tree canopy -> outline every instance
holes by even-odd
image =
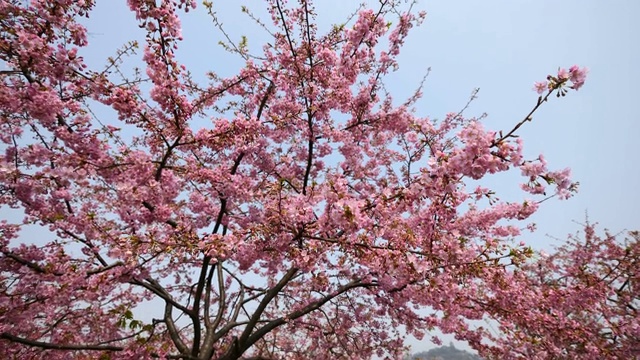
[[[226,44],[230,53],[245,64],[236,76],[222,77],[214,71],[196,76],[175,57],[181,42],[180,19],[184,11],[196,11],[196,2],[181,0],[128,0],[146,40],[126,44],[100,68],[89,68],[80,53],[90,43],[81,19],[91,16],[96,1],[46,0],[0,2],[0,59],[6,70],[0,71],[0,205],[24,216],[0,222],[0,356],[9,359],[304,359],[311,358],[358,359],[402,357],[404,335],[422,337],[436,330],[464,339],[483,356],[526,358],[629,356],[638,352],[637,233],[627,243],[586,232],[586,246],[577,240],[550,257],[539,256],[526,244],[513,241],[527,224],[523,223],[549,195],[567,199],[576,188],[567,169],[549,170],[543,157],[525,160],[518,132],[545,102],[584,85],[587,69],[576,66],[561,70],[534,86],[539,95],[511,129],[486,130],[480,120],[456,111],[439,120],[416,114],[411,108],[421,97],[421,88],[409,99],[395,100],[384,86],[384,76],[398,68],[397,57],[410,30],[426,18],[401,1],[381,1],[377,9],[359,8],[345,23],[319,34],[312,1],[265,1],[270,19],[255,19],[271,37],[260,54],[250,53],[242,42]],[[506,170],[522,173],[522,201],[500,201],[499,190],[471,184]],[[137,318],[135,311],[158,304],[162,309],[154,319]],[[499,335],[473,323],[487,318],[499,323]],[[140,71],[124,71],[138,50],[142,52]],[[46,228],[50,238],[29,238],[29,227]],[[93,110],[99,106],[111,108],[107,121]],[[200,8],[215,17],[215,4],[205,1]]]

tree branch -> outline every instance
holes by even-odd
[[[106,351],[121,351],[125,349],[123,347],[108,345],[98,345],[90,344],[92,345],[70,344],[55,344],[27,339],[12,335],[6,332],[0,333],[0,338],[32,347],[37,347],[45,349],[62,350],[83,350]]]

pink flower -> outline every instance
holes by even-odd
[[[569,69],[569,78],[572,83],[573,83],[571,87],[572,89],[577,90],[584,85],[585,79],[586,81],[586,76],[588,72],[588,68],[584,67],[580,69],[576,64]]]
[[[568,80],[570,76],[570,74],[566,69],[562,68],[560,68],[557,75],[558,79],[563,80]]]
[[[548,82],[546,81],[542,81],[540,82],[535,82],[534,87],[533,89],[539,94],[541,94],[548,89]]]

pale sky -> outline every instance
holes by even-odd
[[[548,247],[555,241],[544,234],[561,238],[580,229],[573,221],[583,221],[587,210],[590,219],[613,231],[639,229],[640,195],[638,188],[640,173],[638,163],[640,127],[636,101],[640,100],[640,72],[635,68],[640,64],[639,35],[640,2],[631,0],[497,1],[429,1],[421,0],[416,6],[429,12],[425,23],[411,34],[400,56],[400,71],[386,79],[386,86],[399,101],[410,95],[429,66],[431,73],[426,83],[423,100],[418,103],[418,115],[441,118],[448,112],[461,110],[474,88],[480,87],[479,98],[473,102],[466,115],[476,116],[486,112],[485,128],[508,130],[525,116],[536,102],[537,95],[532,89],[533,83],[557,71],[558,66],[567,67],[575,64],[588,67],[590,71],[585,87],[560,99],[552,98],[519,133],[524,140],[526,156],[533,158],[543,152],[551,168],[572,167],[573,178],[581,183],[579,194],[567,201],[550,200],[544,203],[534,218],[539,230],[525,239],[535,247]],[[127,11],[124,1],[102,0],[86,23],[91,33],[89,50],[82,53],[90,64],[99,65],[127,40],[143,37],[132,13]],[[201,4],[198,12],[189,15],[183,22],[185,41],[179,53],[195,75],[210,69],[230,76],[242,63],[222,50],[217,42],[221,38],[204,13]],[[266,38],[239,10],[242,3],[258,14],[263,14],[264,1],[214,1],[215,6],[221,3],[219,17],[235,41],[245,34],[252,49],[259,47]],[[326,29],[330,23],[341,22],[359,1],[319,0],[318,5],[319,21]],[[521,178],[514,172],[508,176],[491,177],[489,185],[507,198],[522,199],[516,184]],[[427,349],[424,341],[415,351]],[[378,1],[369,1],[374,7]]]

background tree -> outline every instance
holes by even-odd
[[[273,36],[259,56],[250,54],[242,42],[228,49],[242,57],[246,65],[235,77],[223,78],[211,71],[208,83],[199,83],[174,55],[181,41],[179,12],[196,9],[193,1],[128,1],[146,35],[143,51],[144,71],[124,74],[124,61],[140,47],[135,41],[125,45],[104,69],[89,69],[78,50],[88,45],[86,29],[77,21],[90,15],[94,1],[7,1],[0,3],[0,57],[4,66],[0,96],[2,154],[0,158],[0,200],[4,206],[22,211],[24,219],[0,223],[0,355],[9,358],[155,358],[196,359],[278,358],[402,356],[402,331],[419,337],[436,328],[465,340],[483,352],[519,355],[506,346],[482,346],[484,332],[466,321],[502,316],[504,309],[475,301],[483,296],[523,294],[510,269],[524,264],[533,253],[529,247],[509,241],[522,230],[510,220],[524,220],[536,210],[549,184],[562,199],[575,189],[567,170],[549,172],[542,157],[526,161],[516,132],[551,95],[564,96],[568,88],[579,89],[587,71],[574,66],[536,85],[540,95],[528,115],[507,132],[485,131],[479,121],[456,112],[439,121],[415,115],[411,110],[421,92],[399,104],[385,90],[383,77],[398,66],[395,60],[410,29],[425,18],[389,0],[376,9],[359,9],[345,24],[319,35],[311,1],[288,5],[276,0],[266,2],[274,26],[264,28]],[[500,202],[494,190],[466,185],[487,175],[516,168],[524,175],[523,189],[531,198],[515,203]],[[135,319],[133,311],[150,299],[164,308],[153,320]],[[34,225],[46,226],[53,239],[25,242],[20,229]],[[100,103],[116,112],[118,126],[100,123],[92,111]],[[531,310],[529,301],[525,307],[508,309],[525,313]],[[203,7],[213,13],[213,4],[205,2]],[[426,316],[419,310],[427,308],[435,310]]]
[[[640,353],[640,326],[638,309],[640,305],[640,234],[636,231],[615,235],[608,233],[598,237],[594,224],[586,223],[582,234],[571,236],[568,242],[560,247],[551,255],[543,255],[514,272],[505,287],[506,291],[494,297],[478,298],[479,303],[497,308],[500,336],[486,336],[498,345],[511,346],[514,353],[523,358],[558,359],[622,359],[637,358]],[[517,288],[527,288],[526,293],[519,292]],[[513,311],[528,307],[530,311]],[[520,284],[515,287],[508,284]]]
[[[448,346],[443,346],[414,354],[405,357],[405,360],[483,360],[479,356],[462,350],[457,349],[451,342]]]

